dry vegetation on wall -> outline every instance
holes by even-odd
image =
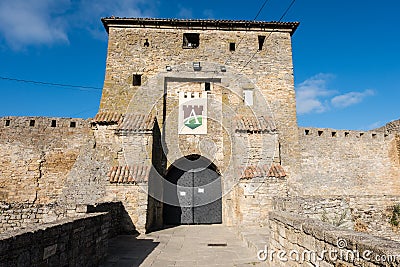
[[[390,220],[390,224],[394,227],[398,227],[400,224],[400,204],[397,204],[392,207],[392,208]]]

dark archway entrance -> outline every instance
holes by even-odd
[[[221,179],[214,165],[206,158],[196,155],[183,158],[175,162],[170,168],[166,177],[166,186],[164,186],[164,212],[163,216],[165,225],[194,224],[211,224],[222,223],[222,200]]]

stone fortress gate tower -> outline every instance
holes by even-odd
[[[299,23],[210,20],[188,20],[133,18],[110,18],[101,19],[109,37],[105,79],[102,97],[99,111],[92,123],[97,146],[106,150],[110,156],[107,163],[110,168],[105,198],[123,201],[137,229],[152,229],[168,224],[264,224],[271,206],[271,197],[288,195],[288,184],[296,182],[296,156],[298,148],[291,38]]]
[[[400,199],[400,120],[390,122],[381,128],[367,131],[304,127],[297,126],[291,39],[299,23],[216,20],[189,20],[110,17],[101,19],[109,36],[104,87],[99,110],[93,119],[33,117],[0,117],[0,231],[23,228],[34,224],[42,230],[16,236],[2,235],[16,247],[1,254],[15,264],[15,258],[38,257],[39,262],[62,258],[66,245],[57,245],[57,240],[71,247],[72,258],[81,263],[85,259],[73,257],[84,247],[85,253],[78,253],[83,258],[95,250],[99,260],[104,257],[109,237],[122,233],[153,231],[166,226],[184,224],[221,224],[238,227],[240,232],[257,231],[257,240],[252,240],[254,234],[241,233],[243,239],[259,251],[258,242],[274,251],[304,248],[310,251],[343,248],[338,242],[344,238],[349,241],[350,249],[372,250],[374,254],[399,255]],[[20,246],[33,236],[35,245],[23,251]],[[365,260],[368,266],[382,266],[381,262]],[[272,266],[287,266],[287,262],[274,261]],[[325,261],[325,266],[333,266],[332,261]],[[52,228],[46,223],[55,223]]]
[[[138,231],[142,233],[170,225],[185,224],[208,224],[221,223],[228,226],[268,226],[280,211],[310,216],[354,229],[393,238],[392,214],[400,201],[400,121],[394,121],[381,128],[366,131],[303,127],[297,126],[291,42],[298,23],[212,20],[188,20],[110,17],[102,19],[109,38],[104,86],[99,110],[93,119],[30,117],[0,117],[0,201],[4,202],[2,214],[23,211],[19,206],[47,208],[46,222],[85,212],[118,210],[113,216],[122,232]],[[44,220],[41,213],[34,219],[15,216],[3,215],[3,230]]]

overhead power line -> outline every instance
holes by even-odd
[[[287,14],[296,1],[297,0],[292,0],[288,7],[286,9],[283,14],[278,21],[279,22],[281,22],[283,19]],[[250,58],[242,68],[241,70],[242,72],[244,68],[251,62],[254,57],[259,51],[258,49]],[[265,41],[270,37],[272,33],[275,29],[273,29],[266,38]]]
[[[102,90],[102,88],[98,87],[88,86],[78,85],[66,84],[60,83],[56,83],[40,81],[30,80],[13,78],[9,77],[0,76],[0,79],[3,80],[18,82],[35,84],[46,85],[56,86],[60,87],[73,88],[83,91],[94,90]]]
[[[281,17],[279,20],[279,22],[281,22],[283,18],[287,15],[288,11],[289,11],[296,1],[297,0],[292,0],[292,1]]]
[[[257,14],[253,20],[255,21],[258,17],[269,0],[265,0],[263,4],[259,10]]]
[[[253,20],[253,21],[257,21],[256,20],[261,13],[265,6],[268,2],[270,0],[265,0],[260,8],[257,13]],[[237,48],[239,48],[239,46],[243,40],[245,36],[242,36],[237,45]],[[224,64],[226,65],[228,63],[232,56],[232,54],[230,54],[228,58],[226,60]]]
[[[5,80],[17,82],[36,84],[43,85],[48,85],[68,88],[72,88],[83,91],[94,90],[102,90],[102,88],[98,87],[68,84],[39,81],[22,79],[0,76],[0,80]],[[278,21],[279,22],[283,21],[282,20],[286,15],[294,4],[296,0],[292,0],[292,1],[288,7]],[[256,15],[253,20],[255,21],[261,13],[265,6],[268,2],[270,0],[265,0]],[[258,52],[257,50],[250,58],[242,68],[241,71],[247,66]],[[244,35],[239,41],[237,46],[238,48],[240,44],[244,38]],[[273,31],[271,31],[265,40],[267,40],[271,35]],[[230,60],[231,56],[231,54],[225,62],[226,65],[229,60]]]

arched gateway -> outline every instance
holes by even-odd
[[[166,177],[166,185],[164,188],[164,212],[163,217],[165,225],[194,224],[209,224],[222,223],[222,204],[221,200],[222,194],[221,183],[221,179],[216,169],[215,165],[206,158],[196,155],[182,158],[176,161],[170,168]]]

